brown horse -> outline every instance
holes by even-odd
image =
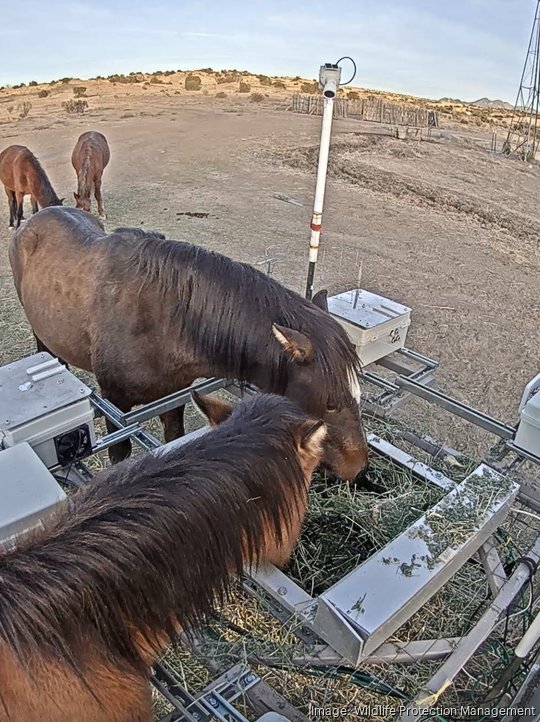
[[[233,408],[209,397],[195,399],[216,428],[192,443],[109,468],[85,488],[73,494],[46,529],[20,542],[18,548],[0,556],[0,722],[151,722],[150,667],[181,628],[188,632],[208,619],[217,603],[228,598],[235,578],[247,567],[271,563],[284,566],[299,536],[312,474],[321,457],[326,427],[283,397],[260,395]]]
[[[101,192],[102,174],[110,159],[110,150],[105,136],[98,131],[87,131],[80,136],[73,151],[71,161],[78,178],[78,190],[74,194],[77,208],[90,212],[91,208],[90,194],[94,185],[94,192],[98,207],[98,213],[101,218],[105,218],[105,214]]]
[[[351,481],[367,467],[367,447],[359,412],[359,363],[355,350],[342,327],[326,310],[326,293],[318,293],[313,304],[254,268],[198,246],[170,240],[141,229],[119,229],[107,235],[96,217],[71,207],[41,211],[13,236],[9,251],[17,292],[40,347],[80,368],[95,372],[102,394],[125,413],[138,404],[147,403],[186,387],[198,378],[215,376],[249,381],[265,392],[282,394],[297,402],[306,412],[325,421],[329,430],[324,459],[327,469]],[[162,415],[167,442],[183,434],[183,407]],[[130,454],[129,440],[110,449],[114,462]]]
[[[54,190],[42,166],[30,150],[24,146],[12,145],[0,153],[0,180],[3,184],[8,198],[10,215],[9,227],[13,229],[15,222],[18,229],[23,219],[23,203],[25,195],[31,194],[32,214],[38,213],[38,205],[42,208],[62,205],[64,199],[59,199]]]

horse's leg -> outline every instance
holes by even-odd
[[[94,181],[95,189],[95,198],[97,202],[98,208],[98,216],[103,219],[106,219],[106,216],[103,204],[101,189],[101,185],[102,181],[101,176],[96,176]]]
[[[32,214],[36,214],[38,212],[39,208],[38,209],[38,204],[35,198],[32,195],[31,200],[32,210]]]
[[[183,406],[161,415],[159,416],[164,428],[164,438],[166,443],[173,440],[181,437],[185,435],[184,422],[184,406]]]
[[[58,357],[48,349],[43,342],[39,339],[35,333],[33,333],[36,343],[37,353],[48,353],[52,356],[58,358],[58,360],[61,364],[65,365],[68,370],[69,368],[69,364],[59,357]]]
[[[24,193],[16,192],[16,196],[17,216],[16,228],[19,228],[22,220],[24,219],[23,212]]]
[[[17,206],[15,192],[5,187],[5,191],[8,198],[9,210],[10,215],[9,220],[9,228],[14,228],[16,218]]]
[[[126,396],[117,388],[112,388],[105,383],[101,383],[99,377],[97,379],[100,387],[102,396],[119,409],[122,413],[126,413],[131,409],[133,405]],[[109,448],[109,457],[111,464],[115,464],[125,459],[129,458],[132,448],[132,444],[129,438],[114,445]],[[106,418],[106,426],[108,433],[112,433],[118,430],[117,426]]]

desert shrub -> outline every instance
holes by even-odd
[[[29,114],[32,107],[31,103],[27,101],[26,101],[21,104],[18,107],[19,114],[19,118],[22,119],[26,118]]]
[[[210,67],[206,68],[203,68],[196,71],[196,72],[207,73],[209,74],[214,73],[214,70]]]
[[[19,89],[25,87],[25,83],[19,83],[21,84],[16,84],[12,86],[14,90],[15,89]]]
[[[356,91],[349,91],[346,97],[352,100],[358,100],[359,98],[359,93]]]
[[[37,81],[31,81],[28,83],[29,87],[34,87],[38,85]]]
[[[62,106],[68,114],[79,114],[83,113],[87,110],[88,106],[88,101],[80,99],[76,100],[71,99],[62,103]]]
[[[261,103],[264,99],[264,95],[261,93],[255,92],[250,95],[250,102],[257,103]]]
[[[153,84],[163,84],[163,80],[155,75],[153,75],[150,80],[150,83]]]
[[[185,89],[189,91],[197,91],[201,89],[202,83],[201,79],[198,75],[188,74],[185,79]]]
[[[219,99],[225,98],[227,97],[227,93],[223,91],[217,92],[215,97]]]
[[[272,85],[272,81],[270,77],[263,75],[257,75],[258,78],[261,86],[265,86],[267,87]]]
[[[287,89],[287,87],[285,83],[281,80],[276,80],[273,82],[273,86],[276,88],[283,89]]]
[[[313,94],[317,92],[318,88],[317,83],[315,82],[303,82],[301,85],[301,92],[304,93],[309,94]]]
[[[45,89],[41,89],[38,93],[38,97],[43,98],[49,96],[50,92],[50,91]]]
[[[203,89],[202,91],[202,95],[204,96],[208,96],[209,95],[209,91],[207,89]]]
[[[235,71],[226,71],[215,77],[218,84],[238,82],[240,75]]]
[[[251,88],[250,84],[244,81],[240,81],[239,86],[239,93],[249,93],[251,89]]]
[[[54,85],[59,81],[55,80],[51,80],[49,83],[49,85]]]
[[[73,93],[75,97],[76,98],[80,98],[85,96],[86,94],[86,90],[87,88],[83,86],[76,86],[74,87],[73,88]]]
[[[59,82],[66,84],[68,83],[73,79],[69,77],[63,77],[65,78],[61,78]]]
[[[15,106],[9,106],[8,105],[7,110],[10,115],[13,113],[14,107]]]

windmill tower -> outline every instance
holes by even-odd
[[[525,161],[534,160],[540,141],[540,132],[538,116],[540,100],[540,0],[536,0],[536,10],[526,58],[524,66],[519,89],[507,137],[503,144],[502,151],[504,155],[514,155]]]

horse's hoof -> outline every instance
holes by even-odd
[[[7,227],[11,230],[15,230],[15,226],[14,225],[10,225]]]
[[[98,216],[100,220],[106,220],[107,218],[106,214],[104,212],[103,214],[99,214],[99,216]]]

